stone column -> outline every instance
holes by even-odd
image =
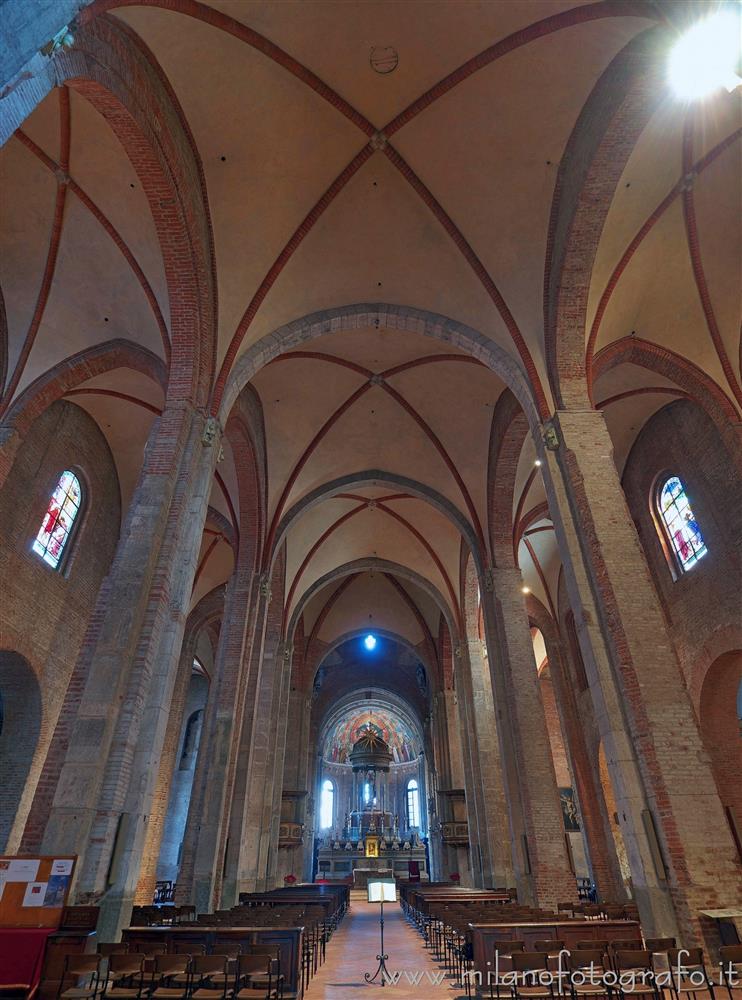
[[[262,582],[263,599],[266,603],[264,626],[260,640],[254,643],[251,659],[251,675],[240,749],[240,764],[235,785],[230,826],[230,844],[225,867],[225,893],[222,902],[227,905],[238,898],[239,892],[250,892],[272,887],[276,872],[282,779],[286,732],[287,699],[290,676],[290,657],[286,656],[281,636],[283,605],[283,558],[279,557],[270,580]]]
[[[80,657],[87,661],[86,681],[42,844],[44,854],[79,853],[75,897],[78,901],[93,900],[100,902],[99,937],[111,941],[129,916],[137,882],[148,819],[151,812],[161,754],[218,448],[218,426],[214,420],[207,421],[187,404],[171,405],[155,424],[109,576],[103,584]]]
[[[296,800],[294,821],[304,823],[302,844],[281,850],[279,856],[279,868],[282,863],[286,869],[278,874],[280,883],[283,874],[293,873],[302,880],[310,881],[311,871],[307,872],[306,853],[307,843],[312,840],[313,831],[308,828],[307,815],[312,786],[309,781],[310,761],[313,749],[311,745],[310,724],[311,685],[303,670],[303,635],[296,639],[291,665],[287,731],[290,735],[290,751],[285,757],[282,778],[280,785],[283,791],[304,792],[303,798]],[[342,831],[347,803],[342,797],[339,788],[335,801],[336,822],[334,826]]]
[[[511,815],[519,899],[528,899],[542,907],[556,908],[557,901],[577,899],[577,887],[568,852],[561,807],[523,594],[520,570],[512,566],[491,570],[492,587],[487,586],[481,596],[486,631],[489,641],[491,678],[498,700],[503,727],[509,729],[511,758],[506,769],[507,786]]]
[[[626,897],[608,818],[602,805],[602,792],[596,761],[591,764],[575,701],[571,677],[568,671],[563,643],[550,637],[545,641],[562,729],[567,746],[584,826],[592,873],[600,900],[617,901]]]
[[[475,886],[510,885],[514,881],[500,747],[498,741],[499,722],[495,714],[490,680],[484,658],[484,647],[479,639],[471,639],[467,645],[466,654],[460,649],[456,664],[458,703],[464,740],[464,766],[472,872]]]
[[[186,640],[182,651],[168,719],[166,733],[158,768],[157,784],[153,802],[152,812],[149,817],[142,855],[142,862],[134,902],[139,905],[152,905],[156,883],[159,854],[183,727],[185,709],[193,662],[193,644]]]
[[[218,643],[213,681],[205,714],[200,751],[195,774],[176,893],[177,903],[193,903],[199,912],[208,912],[215,907],[221,882],[232,798],[239,760],[239,749],[249,681],[249,644],[255,633],[261,602],[258,576],[253,570],[251,553],[243,555],[241,550],[237,566],[227,588],[223,621]]]
[[[628,853],[634,891],[646,934],[675,934],[684,945],[704,944],[710,951],[718,942],[714,929],[699,918],[699,911],[738,903],[742,896],[742,872],[657,594],[624,497],[614,461],[612,443],[601,412],[591,411],[559,411],[537,442],[568,589],[597,718],[616,795],[617,810]]]
[[[447,790],[466,788],[464,757],[462,747],[462,729],[458,721],[457,693],[451,688],[434,695],[434,722],[437,736],[434,746],[438,782],[435,792],[440,788]],[[464,879],[467,868],[472,868],[469,849],[443,844],[440,828],[434,840],[438,845],[438,857],[437,878],[442,879],[450,872],[458,871]],[[439,823],[453,820],[448,796],[440,798],[435,794]]]

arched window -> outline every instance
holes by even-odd
[[[683,482],[676,476],[671,476],[664,481],[657,493],[657,504],[663,528],[678,567],[682,573],[692,568],[707,552],[700,527],[693,512]]]
[[[328,829],[333,826],[334,812],[334,786],[331,780],[325,779],[322,784],[321,790],[320,807],[320,829]]]
[[[408,782],[407,789],[407,800],[408,822],[409,828],[419,828],[420,823],[419,791],[417,782],[414,778]]]
[[[33,551],[54,569],[58,568],[82,505],[83,496],[80,481],[71,471],[67,470],[62,473],[54,490],[51,495],[43,520],[32,546]]]

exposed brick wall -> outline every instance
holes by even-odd
[[[0,849],[16,850],[62,705],[100,584],[110,565],[120,530],[120,491],[114,462],[104,437],[93,420],[80,408],[64,400],[55,403],[33,423],[17,454],[9,476],[0,494],[0,578],[3,582],[3,598],[0,604],[0,648],[22,655],[33,670],[40,688],[40,727],[27,782],[15,819],[6,817],[4,794],[0,791]],[[49,496],[60,473],[68,467],[77,472],[86,489],[86,498],[61,571],[53,570],[31,551],[31,545],[45,512]],[[29,746],[17,748],[19,753],[29,753]],[[31,732],[26,739],[35,742]]]
[[[566,641],[559,641],[558,634],[550,634],[544,608],[538,618],[544,635],[555,692],[565,720],[565,734],[570,745],[571,762],[589,849],[592,874],[601,900],[614,901],[624,900],[627,893],[619,865],[609,811],[603,792],[599,763],[600,735],[574,623],[574,614],[569,606],[564,575],[559,578],[557,603],[562,635]],[[529,596],[529,608],[532,614],[538,607],[535,597]]]
[[[42,716],[40,687],[34,670],[23,657],[14,652],[0,651],[0,770],[2,774],[0,785],[0,852],[6,843],[23,796],[27,777],[32,764],[40,730]]]
[[[602,744],[598,745],[598,759],[600,774],[600,780],[609,820],[621,874],[628,891],[630,891],[631,875],[626,846],[618,819],[617,809],[614,791],[608,768],[604,750]]]
[[[697,405],[687,400],[678,400],[663,408],[648,422],[638,438],[626,464],[623,481],[630,512],[635,520],[697,715],[705,729],[701,706],[701,692],[706,675],[716,657],[731,649],[742,649],[742,608],[739,597],[742,580],[742,475],[729,455],[714,423]],[[672,575],[649,505],[659,476],[667,472],[677,473],[685,485],[707,545],[708,554],[688,572]],[[731,726],[737,720],[733,697],[727,706]],[[742,740],[737,739],[737,767],[742,770]]]
[[[553,684],[547,667],[540,675],[539,681],[551,751],[558,787],[571,787],[572,784],[557,706]]]
[[[742,782],[740,775],[742,764],[742,724],[738,716],[739,705],[738,694],[742,680],[742,649],[721,655],[711,666],[707,672],[701,693],[700,706],[701,734],[710,757],[721,800],[725,810],[731,810],[734,817],[730,824],[734,829],[742,858]]]
[[[635,853],[630,846],[634,886],[642,915],[650,931],[668,929],[688,944],[703,943],[711,954],[719,942],[698,918],[699,912],[738,897],[742,889],[740,868],[690,702],[683,684],[683,673],[671,634],[672,629],[640,543],[611,457],[612,447],[600,415],[586,411],[560,411],[554,421],[561,441],[556,459],[545,448],[540,452],[551,506],[560,513],[555,520],[560,543],[571,555],[565,570],[587,667],[599,719],[624,836],[643,844],[651,841],[646,831],[650,820],[655,824],[668,877],[666,890],[658,863],[654,869],[634,864]],[[616,712],[611,700],[617,683],[624,711]],[[693,788],[694,808],[688,809],[688,788]],[[628,724],[626,733],[621,727],[622,716]],[[580,578],[585,568],[589,586]]]

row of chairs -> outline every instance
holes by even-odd
[[[327,944],[345,910],[332,911],[320,905],[299,905],[275,902],[270,905],[252,906],[244,905],[221,911],[200,915],[195,919],[188,919],[186,914],[173,917],[170,922],[172,926],[197,928],[202,927],[244,928],[247,933],[251,927],[292,926],[304,926],[304,931],[301,964],[301,978],[303,986],[307,985],[325,959]],[[162,914],[169,908],[161,908],[148,925],[163,926]],[[193,944],[185,942],[183,947],[193,949]],[[193,907],[185,907],[180,909],[193,911]]]
[[[431,900],[427,905],[427,913],[420,909],[409,907],[407,911],[408,918],[412,920],[425,939],[426,946],[435,949],[437,940],[450,917],[458,915],[466,918],[465,923],[523,923],[556,922],[558,918],[554,911],[519,904],[470,901],[458,902],[438,902]]]
[[[238,907],[222,912],[220,919],[216,919],[215,914],[202,915],[197,922],[177,924],[181,931],[191,926],[195,930],[200,926],[219,927],[244,930],[247,936],[251,927],[292,926],[303,926],[304,930],[300,968],[302,987],[307,985],[325,960],[327,944],[338,924],[338,913],[329,913],[322,906],[282,906],[254,908]],[[199,950],[201,946],[187,940],[178,943],[174,936],[169,951],[180,949],[190,951]],[[212,948],[222,952],[224,948],[217,937]]]
[[[574,949],[565,950],[563,941],[544,941],[535,943],[532,951],[526,951],[521,941],[500,942],[495,948],[493,968],[501,973],[500,980],[490,979],[490,997],[510,997],[514,1000],[552,1000],[568,992],[574,1000],[587,1000],[592,997],[626,1000],[636,997],[661,1000],[665,988],[675,1000],[706,991],[714,1000],[716,987],[726,988],[732,1000],[732,990],[742,988],[742,945],[723,946],[720,951],[719,981],[714,981],[706,966],[702,948],[678,949],[675,938],[647,938],[643,942],[580,940]],[[471,983],[471,962],[466,960],[463,978],[469,995]],[[533,982],[534,975],[547,972],[544,982]],[[562,969],[567,977],[566,984],[558,978]],[[665,981],[657,981],[662,973]]]
[[[217,955],[166,953],[148,954],[140,952],[112,951],[90,955],[67,955],[57,994],[58,1000],[189,1000],[292,1000],[298,995],[284,990],[284,977],[280,970],[280,955],[272,948],[245,954],[237,949]]]
[[[705,968],[702,949],[697,948],[681,953],[676,949],[668,949],[667,958],[678,974],[660,987],[651,951],[647,949],[616,950],[610,955],[601,947],[575,949],[560,957],[560,970],[553,969],[553,956],[545,951],[527,951],[511,949],[506,957],[511,969],[489,977],[490,998],[518,1000],[553,1000],[566,994],[574,1000],[588,1000],[592,998],[661,1000],[664,988],[668,988],[672,997],[678,1000],[688,994],[708,990],[713,998],[713,983]],[[682,966],[677,964],[681,955]]]

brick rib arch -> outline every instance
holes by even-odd
[[[248,385],[243,391],[226,424],[225,435],[232,449],[238,488],[238,519],[235,523],[240,543],[240,563],[253,569],[259,566],[264,545],[267,511],[267,484],[268,480],[266,439],[262,406],[256,392]],[[250,546],[249,550],[242,551],[246,546]],[[225,486],[225,496],[229,496]]]
[[[624,337],[606,347],[595,356],[594,367],[596,379],[621,364],[634,364],[669,379],[701,406],[716,426],[737,462],[742,466],[742,436],[740,432],[739,417],[733,403],[713,379],[697,366],[679,354],[638,337]]]
[[[428,580],[410,568],[394,562],[376,557],[366,557],[336,567],[314,582],[302,595],[289,620],[286,631],[287,643],[292,645],[298,624],[307,605],[314,595],[332,582],[355,576],[360,573],[371,570],[405,579],[415,584],[433,599],[444,617],[454,643],[458,642],[460,631],[455,609],[450,608],[440,591]]]
[[[320,337],[343,331],[382,327],[387,330],[420,334],[451,345],[476,358],[506,383],[521,404],[531,426],[539,425],[540,417],[528,379],[520,363],[495,342],[474,329],[445,316],[409,306],[384,303],[358,303],[308,314],[277,329],[252,345],[236,361],[226,385],[219,412],[219,420],[223,424],[242,388],[267,364],[280,355]]]
[[[525,415],[517,400],[509,390],[499,397],[494,409],[490,437],[487,483],[487,506],[490,544],[493,563],[498,566],[514,566],[516,561],[514,549],[514,530],[519,520],[517,512],[514,516],[514,502],[517,470],[521,452],[529,429]],[[526,486],[530,486],[531,478]]]
[[[661,47],[668,29],[655,26],[634,38],[613,60],[598,81],[582,109],[560,163],[549,222],[544,283],[544,321],[547,368],[552,390],[559,407],[590,407],[585,359],[587,310],[593,264],[616,187],[639,136],[665,96],[666,87],[662,77]]]
[[[100,15],[76,31],[74,47],[61,50],[33,80],[16,88],[5,103],[0,140],[3,144],[53,87],[65,85],[87,99],[108,123],[133,165],[148,201],[159,240],[168,289],[172,351],[168,396],[173,400],[186,400],[197,406],[205,406],[216,361],[217,304],[212,232],[200,161],[174,95],[158,65],[136,34],[116,19]]]
[[[149,377],[165,391],[167,384],[167,372],[164,364],[158,356],[144,347],[122,339],[113,339],[65,358],[34,381],[20,394],[0,422],[0,487],[5,480],[14,460],[17,448],[35,420],[54,402],[95,376],[121,368],[128,368]]]
[[[279,524],[271,551],[267,553],[264,565],[267,570],[274,560],[293,525],[302,515],[327,499],[350,488],[383,485],[399,489],[429,503],[449,520],[459,532],[473,555],[478,574],[482,574],[486,561],[486,553],[482,552],[473,528],[457,508],[437,491],[417,481],[385,471],[372,469],[351,474],[326,483],[304,496],[286,513]],[[455,596],[451,592],[451,602],[455,603]]]

